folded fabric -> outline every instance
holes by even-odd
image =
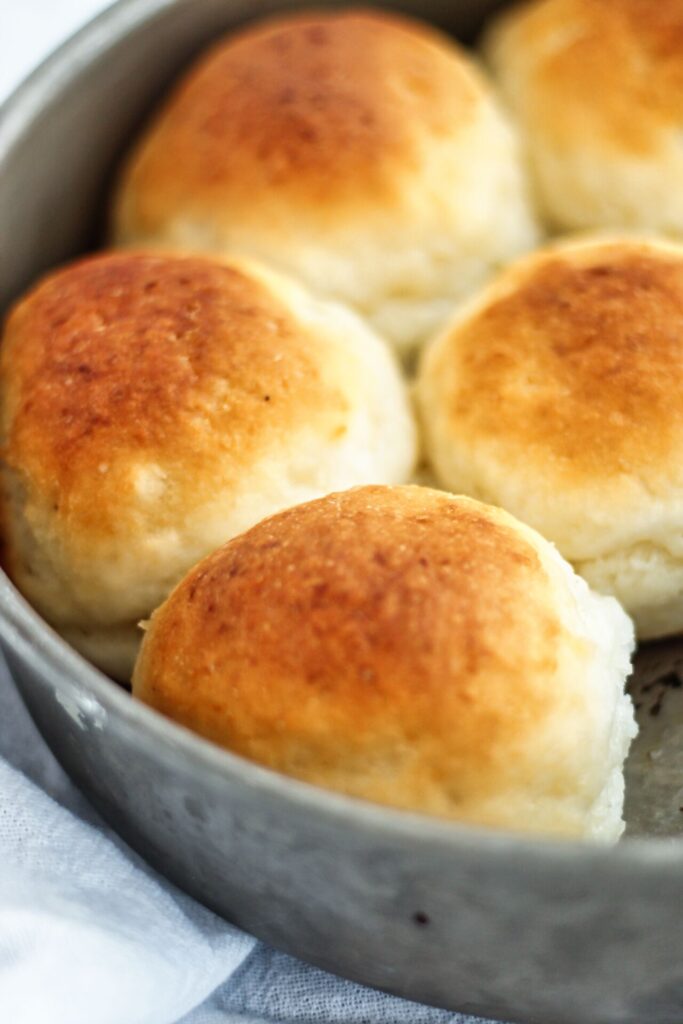
[[[242,963],[256,943],[162,880],[106,828],[64,775],[30,722],[4,667],[0,682],[2,714],[0,730],[0,804],[0,1019],[22,1024],[170,1024],[201,1002]]]

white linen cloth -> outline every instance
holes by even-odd
[[[221,920],[163,880],[107,828],[57,764],[31,722],[4,665],[0,663],[0,1024],[269,1024],[476,1024],[473,1019],[419,1006],[337,979],[265,947]],[[32,67],[85,20],[107,5],[108,0],[0,0],[0,102]]]

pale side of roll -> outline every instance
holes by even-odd
[[[683,148],[680,141],[683,118],[683,1],[674,0],[534,0],[503,11],[493,22],[484,39],[484,53],[525,144],[537,200],[549,227],[556,230],[595,229],[605,228],[654,231],[683,237]]]

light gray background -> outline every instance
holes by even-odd
[[[4,100],[18,83],[59,44],[90,18],[110,4],[111,0],[0,0],[0,103]]]

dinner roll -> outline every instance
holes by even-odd
[[[567,242],[520,261],[474,299],[425,353],[417,388],[429,455],[442,485],[502,506],[549,537],[596,590],[616,595],[633,616],[642,639],[683,631],[683,246],[656,241],[618,239]]]
[[[138,644],[138,620],[151,612],[198,559],[269,513],[337,488],[368,481],[401,482],[410,474],[415,448],[413,419],[399,373],[388,347],[348,310],[310,298],[300,287],[252,265],[191,256],[121,252],[85,259],[49,276],[20,302],[10,317],[0,351],[0,399],[4,465],[1,503],[6,567],[19,588],[50,623],[91,660],[118,678],[129,678]]]
[[[632,624],[614,599],[595,596],[545,540],[501,510],[426,487],[360,487],[286,510],[234,539],[194,568],[152,618],[134,674],[134,695],[173,719],[242,756],[302,780],[387,805],[489,826],[611,840],[622,832],[623,761],[635,729],[631,701],[623,694],[632,642]]]
[[[615,227],[683,234],[683,148],[680,137],[683,120],[683,0],[535,0],[505,12],[492,24],[483,48],[526,141],[539,201],[550,227],[564,229]]]
[[[448,315],[454,300],[473,288],[501,261],[533,246],[537,235],[520,170],[517,143],[486,82],[455,43],[423,24],[387,12],[317,12],[284,16],[256,24],[217,43],[183,79],[137,145],[122,175],[114,216],[115,236],[119,243],[170,245],[252,255],[301,279],[317,293],[349,303],[406,353]]]

